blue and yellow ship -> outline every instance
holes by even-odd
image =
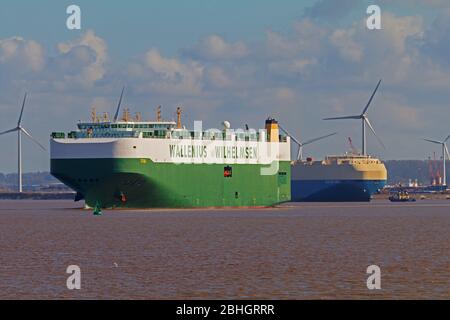
[[[293,162],[291,171],[292,177],[291,183],[292,201],[319,202],[345,202],[370,201],[372,195],[383,189],[386,184],[387,178],[387,171],[384,163],[380,160],[367,155],[351,154],[347,154],[339,156],[327,156],[323,161],[315,161],[309,157],[306,161],[301,160]]]

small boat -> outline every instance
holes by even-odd
[[[415,198],[411,198],[408,192],[404,191],[400,191],[396,193],[391,195],[388,199],[392,202],[415,202],[416,200]]]

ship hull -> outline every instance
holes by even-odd
[[[304,162],[292,164],[292,180],[291,185],[293,201],[318,202],[365,202],[370,201],[373,195],[385,187],[387,179],[387,171],[384,164],[380,160],[367,156],[354,155],[350,156],[345,155],[343,156],[329,156],[324,161]]]
[[[292,197],[292,201],[299,202],[365,202],[370,201],[373,194],[384,188],[386,181],[384,180],[293,180],[291,183]]]
[[[152,161],[135,158],[109,158],[91,159],[51,159],[51,174],[77,192],[79,199],[84,199],[87,206],[92,207],[99,206],[105,208],[177,208],[210,207],[270,206],[278,203],[290,201],[291,197],[290,174],[290,161],[279,161],[278,169],[274,174],[268,175],[261,174],[261,169],[268,165],[250,164],[207,164],[157,163]],[[230,166],[232,170],[232,177],[224,177],[224,166]]]

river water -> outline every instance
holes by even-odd
[[[102,216],[96,216],[71,201],[31,201],[0,201],[0,299],[215,299],[412,299],[450,299],[450,201],[437,201],[425,200],[417,203],[403,204],[376,201],[369,204],[290,204],[268,209],[234,209],[104,211]],[[78,265],[81,271],[81,290],[69,290],[65,283],[70,275],[65,272],[69,265]],[[381,270],[381,290],[368,290],[366,283],[369,276],[366,272],[369,265],[378,265]]]

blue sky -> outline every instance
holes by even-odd
[[[195,120],[204,120],[207,127],[215,127],[226,118],[236,127],[243,127],[247,123],[254,127],[261,127],[266,116],[273,115],[302,140],[336,131],[339,135],[307,149],[305,153],[319,158],[327,154],[348,151],[347,137],[351,136],[356,145],[360,146],[360,124],[350,122],[325,123],[321,118],[358,113],[364,106],[379,78],[384,80],[369,112],[370,119],[387,146],[387,150],[381,149],[372,136],[368,137],[368,151],[385,159],[426,159],[436,148],[420,141],[422,137],[443,138],[449,134],[450,64],[450,2],[445,0],[400,0],[396,1],[332,0],[272,0],[236,1],[200,0],[178,1],[78,1],[45,0],[32,2],[3,0],[0,6],[0,130],[6,130],[17,120],[19,103],[25,90],[31,94],[23,122],[25,127],[47,146],[50,131],[71,131],[78,119],[88,120],[91,106],[95,106],[100,112],[112,112],[122,85],[128,85],[124,103],[149,118],[153,116],[155,106],[161,104],[166,118],[172,118],[177,104],[183,105],[188,126]],[[27,141],[24,145],[24,171],[49,170],[49,156]],[[9,150],[0,157],[0,172],[14,172],[16,168],[16,136],[0,136],[0,150]],[[382,10],[382,30],[370,31],[365,28],[366,8],[369,3],[378,4]],[[70,31],[65,27],[66,7],[70,4],[80,5],[82,12],[82,31]]]
[[[258,41],[264,39],[264,30],[273,28],[279,31],[287,31],[294,20],[301,18],[304,9],[315,1],[284,0],[278,4],[271,0],[248,1],[230,0],[226,1],[214,0],[193,0],[143,1],[139,0],[125,1],[77,1],[43,0],[34,2],[21,0],[7,0],[2,2],[0,38],[18,35],[31,39],[38,39],[48,46],[53,46],[60,41],[72,38],[77,32],[67,30],[64,26],[66,17],[65,10],[69,4],[78,4],[82,9],[84,27],[93,30],[108,42],[112,57],[124,60],[147,49],[150,44],[159,48],[166,54],[175,54],[182,48],[189,47],[198,40],[213,33],[220,34],[230,40]],[[145,34],[145,41],[141,38]],[[17,18],[22,20],[19,24]],[[126,39],[126,45],[122,42]]]

